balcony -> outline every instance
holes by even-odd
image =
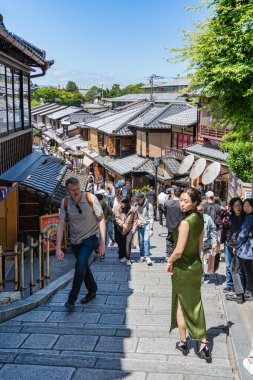
[[[227,129],[220,129],[204,125],[200,125],[199,128],[199,137],[203,138],[214,139],[212,140],[222,141],[223,136],[229,133],[231,131]]]
[[[173,158],[181,160],[183,160],[184,156],[183,152],[182,151],[175,148],[169,147],[166,146],[165,149],[165,157]]]

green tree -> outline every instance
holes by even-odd
[[[83,96],[78,92],[70,92],[62,90],[63,91],[59,91],[59,103],[63,105],[72,106],[80,106],[83,99]]]
[[[98,86],[95,86],[91,87],[89,91],[86,93],[85,98],[86,100],[90,102],[95,101],[93,100],[99,97],[101,97],[102,92],[102,88],[96,87]]]
[[[59,92],[60,91],[53,87],[48,87],[46,88],[40,88],[33,92],[32,99],[34,99],[38,101],[40,101],[40,99],[44,99],[45,101],[50,103],[55,102],[55,99],[58,98]]]
[[[66,86],[66,89],[65,90],[69,92],[78,92],[78,88],[76,84],[74,83],[76,82],[70,81],[69,80]]]
[[[211,110],[212,114],[216,119],[216,123],[221,126],[234,125],[234,130],[226,136],[221,148],[229,153],[228,164],[231,170],[241,179],[249,182],[252,178],[253,146],[252,132],[253,108],[253,13],[252,0],[205,0],[205,4],[211,13],[205,23],[197,23],[193,31],[184,31],[183,49],[173,49],[176,54],[173,62],[185,61],[189,62],[188,71],[192,79],[189,89],[196,93],[196,87],[199,95],[196,99],[196,103],[205,98],[210,98],[211,102],[207,107]],[[217,119],[217,110],[219,115]]]

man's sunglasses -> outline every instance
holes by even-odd
[[[76,207],[80,215],[81,213],[82,215],[82,210],[78,204],[76,204]]]

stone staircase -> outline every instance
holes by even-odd
[[[153,252],[152,260],[156,261],[151,268],[144,263],[134,263],[130,269],[126,265],[119,262],[115,248],[108,249],[106,258],[103,262],[98,261],[93,264],[92,269],[98,284],[98,293],[96,298],[85,306],[77,302],[74,312],[66,312],[64,305],[71,285],[60,291],[46,304],[0,325],[0,379],[24,380],[22,379],[98,380],[126,379],[143,380],[191,380],[234,379],[229,359],[226,341],[227,337],[226,333],[227,329],[217,289],[215,284],[203,285],[203,301],[206,314],[208,334],[213,360],[211,365],[195,356],[196,344],[191,342],[190,354],[185,358],[175,348],[179,332],[175,330],[169,335],[171,298],[171,289],[170,280],[165,272],[166,265],[161,262],[161,250],[157,245]],[[79,299],[86,294],[83,287]],[[138,255],[133,253],[133,258],[137,261]]]

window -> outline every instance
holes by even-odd
[[[14,116],[14,105],[13,86],[13,80],[12,71],[11,69],[7,67],[6,70],[7,91],[7,96],[8,116],[8,131],[11,132],[13,131],[15,127]]]
[[[183,148],[188,146],[192,144],[193,142],[193,136],[182,134],[179,133],[177,137],[178,137],[177,140],[177,149],[183,149]]]
[[[30,126],[30,121],[29,102],[29,79],[27,76],[23,76],[23,100],[24,118],[24,128],[29,128]]]
[[[5,133],[7,133],[8,130],[7,125],[7,111],[6,92],[6,87],[5,70],[5,66],[1,64],[0,65],[0,134]]]
[[[20,130],[22,127],[22,123],[21,104],[21,91],[20,74],[16,72],[15,71],[13,75],[14,89],[14,99],[15,119],[15,128],[16,130]]]

